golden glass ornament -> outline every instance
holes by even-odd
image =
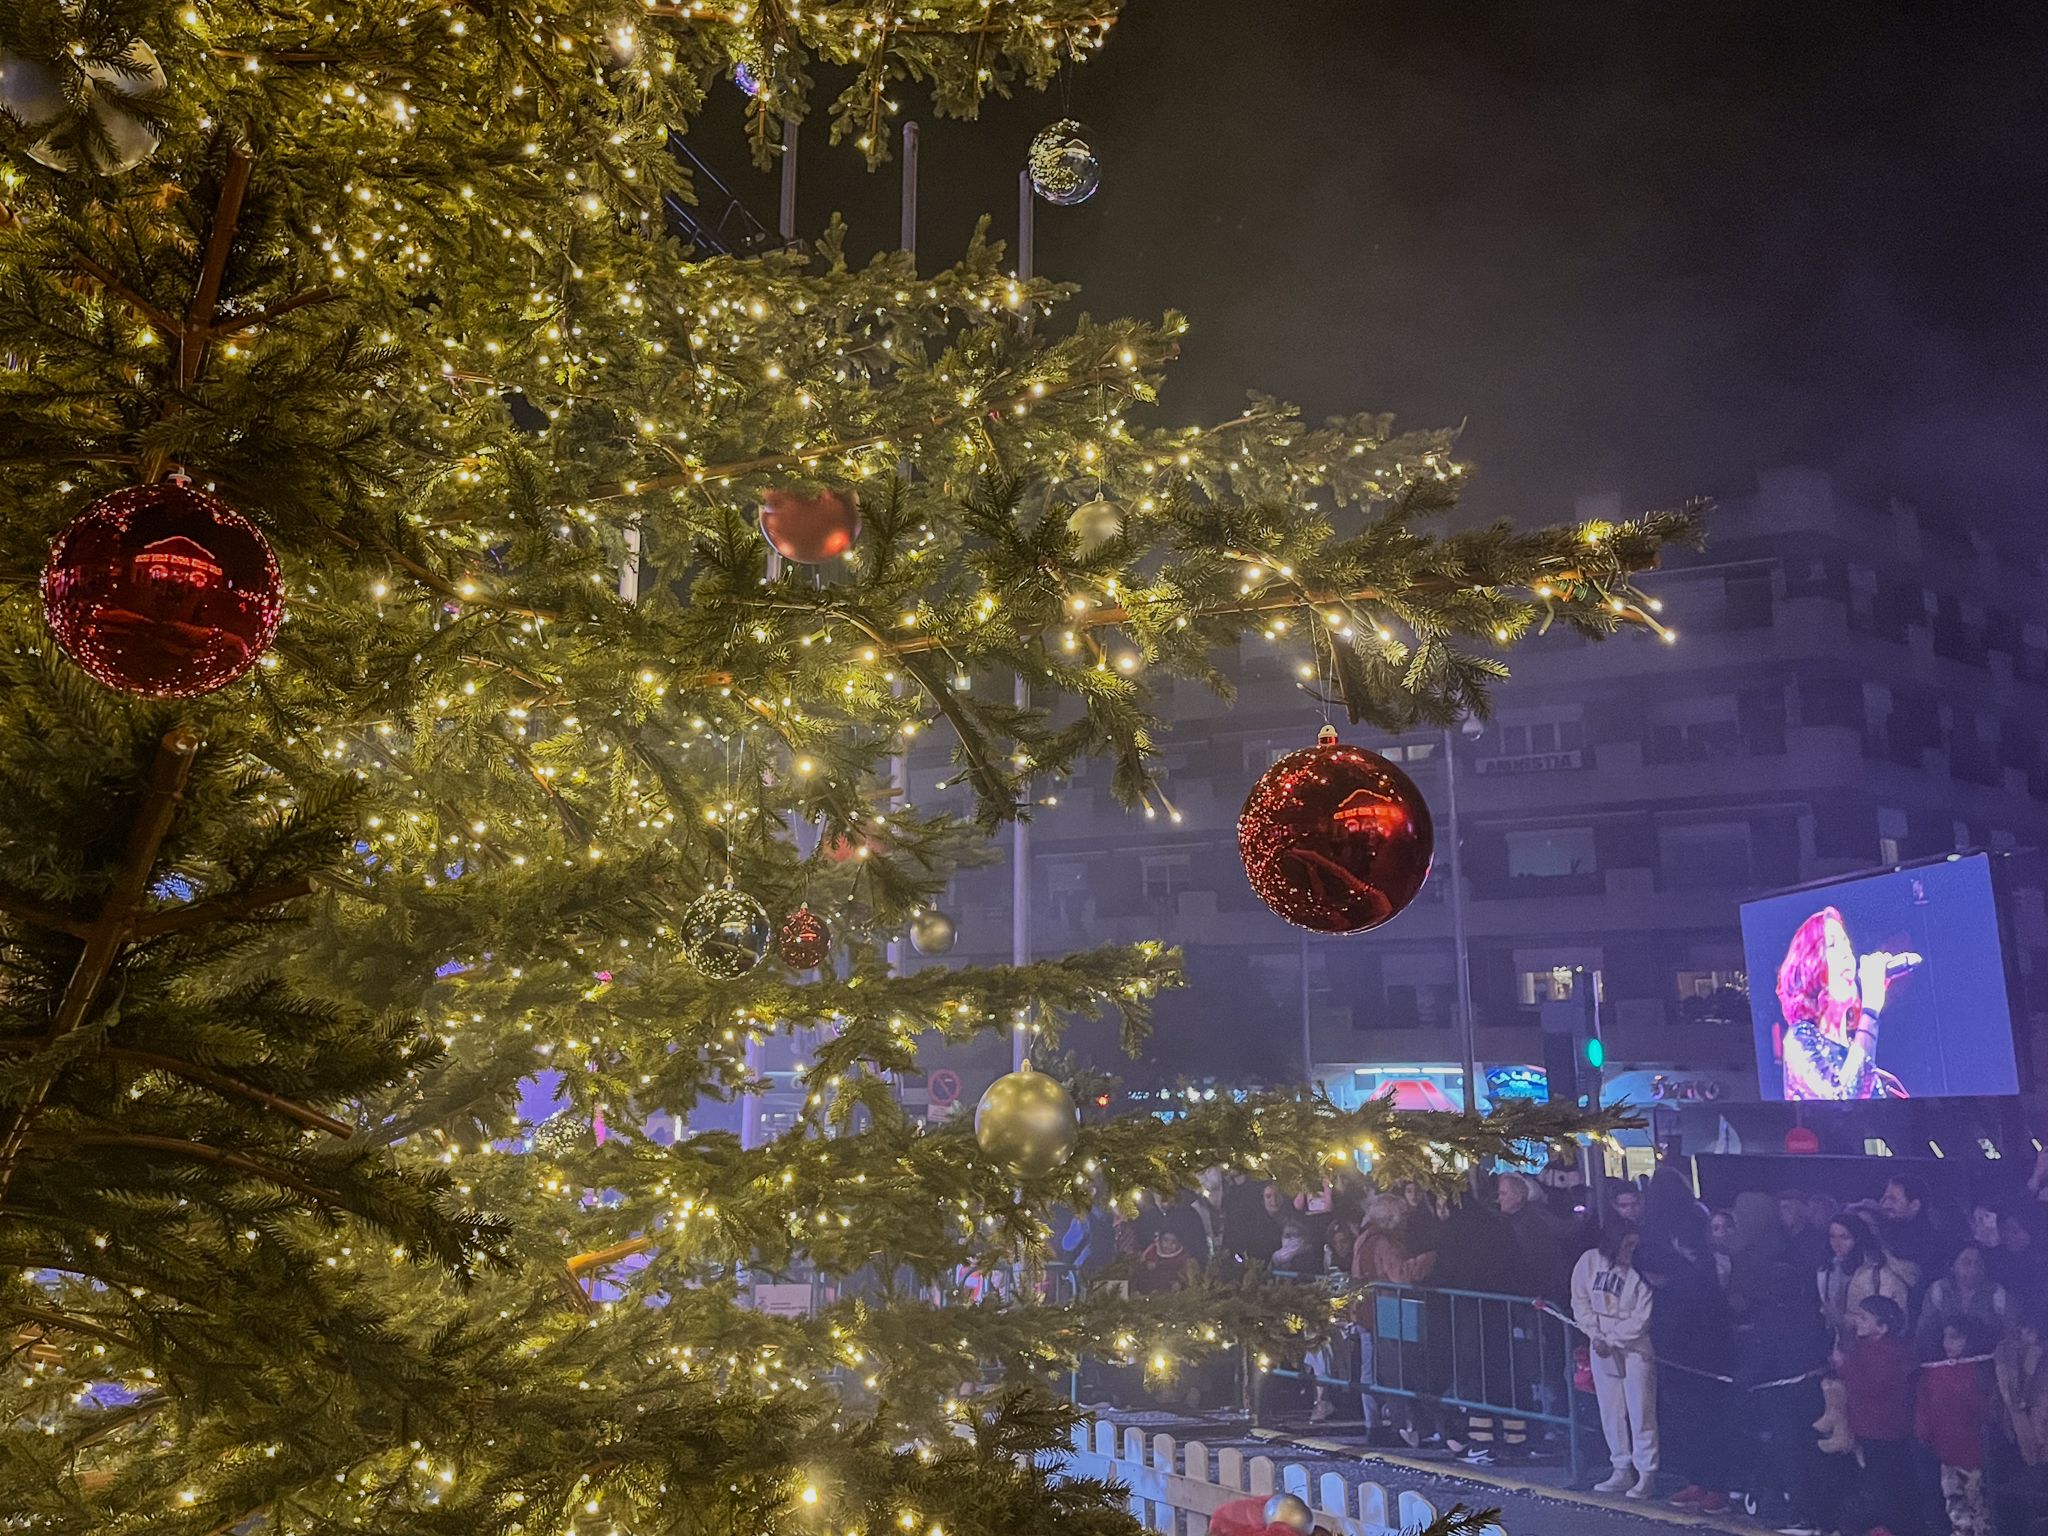
[[[1076,508],[1068,519],[1068,530],[1075,537],[1081,556],[1091,557],[1123,533],[1124,509],[1115,501],[1098,498]]]
[[[1027,1065],[994,1081],[977,1104],[974,1121],[975,1136],[982,1151],[1019,1179],[1038,1179],[1053,1172],[1069,1160],[1078,1140],[1079,1118],[1075,1102],[1063,1084]]]

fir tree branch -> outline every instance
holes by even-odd
[[[210,224],[203,261],[184,325],[178,328],[178,382],[181,389],[188,389],[197,381],[203,369],[222,282],[250,182],[253,161],[248,151],[238,146],[231,150],[216,209]]]
[[[28,1147],[107,1147],[153,1151],[215,1164],[291,1190],[326,1208],[341,1204],[338,1194],[241,1154],[202,1143],[171,1137],[140,1133],[79,1131],[29,1132],[23,1144]]]
[[[142,900],[163,839],[167,835],[201,743],[197,733],[182,725],[164,736],[159,743],[141,805],[131,829],[128,846],[44,1036],[43,1045],[55,1044],[86,1021],[123,947],[133,915]],[[45,1075],[12,1112],[4,1133],[0,1133],[0,1206],[4,1203],[17,1159],[35,1111],[49,1091],[52,1079]]]
[[[106,1046],[93,1053],[101,1057],[175,1075],[233,1096],[242,1097],[283,1114],[299,1123],[345,1141],[355,1134],[353,1126],[223,1073],[195,1063],[131,1047]],[[0,1042],[0,1054],[29,1054],[43,1048],[34,1042]]]
[[[212,899],[187,905],[174,910],[140,917],[131,924],[130,932],[135,939],[142,940],[179,932],[220,922],[240,920],[310,894],[316,882],[309,874],[237,896]]]

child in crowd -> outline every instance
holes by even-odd
[[[1967,1317],[1951,1320],[1941,1331],[1941,1357],[1918,1371],[1914,1434],[1934,1452],[1940,1464],[1940,1480],[1951,1536],[1988,1536],[1990,1525],[1984,1490],[1986,1435],[1991,1419],[1991,1394],[1984,1362],[1958,1363],[1987,1353],[1986,1331],[1978,1319]]]
[[[1842,1356],[1840,1375],[1846,1388],[1848,1429],[1858,1443],[1860,1519],[1844,1521],[1845,1536],[1882,1529],[1892,1536],[1918,1536],[1918,1521],[1909,1442],[1913,1431],[1913,1378],[1918,1362],[1907,1339],[1904,1309],[1887,1296],[1873,1294],[1862,1299],[1847,1319],[1854,1337]]]
[[[1195,1266],[1179,1236],[1170,1230],[1161,1230],[1143,1254],[1131,1279],[1130,1287],[1133,1294],[1156,1294],[1183,1289],[1190,1283]]]

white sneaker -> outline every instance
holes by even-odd
[[[1620,1492],[1630,1487],[1636,1480],[1636,1474],[1632,1468],[1626,1466],[1614,1470],[1609,1477],[1595,1484],[1592,1491],[1610,1494]]]
[[[1656,1480],[1656,1472],[1645,1472],[1635,1481],[1634,1485],[1626,1490],[1624,1497],[1631,1499],[1642,1500],[1653,1497]]]

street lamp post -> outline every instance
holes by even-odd
[[[1450,890],[1454,942],[1458,1024],[1464,1087],[1463,1106],[1466,1115],[1477,1116],[1478,1074],[1476,1055],[1476,1027],[1472,1007],[1467,928],[1462,874],[1456,752],[1452,729],[1446,727],[1442,733],[1446,778],[1446,800]],[[1476,740],[1485,730],[1481,722],[1467,715],[1458,730],[1469,739]]]

